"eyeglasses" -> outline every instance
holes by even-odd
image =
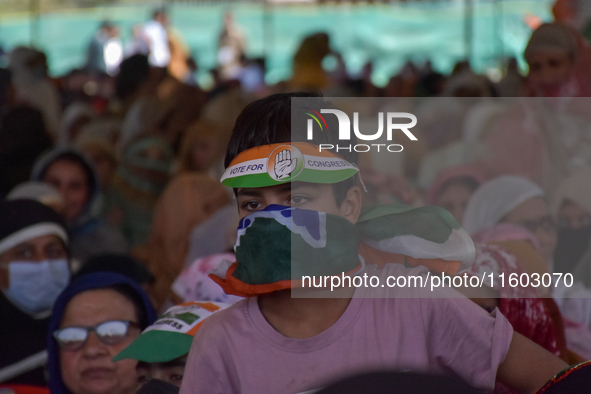
[[[110,345],[115,345],[121,343],[127,336],[130,327],[135,327],[139,328],[139,324],[129,321],[117,320],[113,320],[100,323],[94,326],[89,327],[75,326],[62,328],[54,331],[53,335],[62,350],[73,351],[81,349],[87,341],[90,332],[94,331],[98,338],[103,344]]]
[[[591,225],[591,215],[587,214],[580,215],[575,218],[560,217],[558,223],[558,227],[561,229],[576,228],[583,227],[587,227]]]
[[[531,232],[534,233],[539,229],[540,229],[548,233],[555,232],[557,227],[556,223],[551,216],[547,216],[536,220],[523,221],[518,224],[524,227]]]

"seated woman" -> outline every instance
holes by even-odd
[[[101,195],[101,190],[98,178],[91,163],[84,155],[73,149],[56,149],[37,161],[31,177],[32,180],[45,182],[55,187],[60,193],[66,202],[63,216],[66,222],[71,238],[71,256],[79,264],[83,264],[86,259],[94,254],[110,252],[115,253],[128,253],[128,246],[120,231],[97,216],[98,208],[97,206]]]
[[[511,323],[515,331],[527,337],[554,354],[559,356],[569,363],[580,360],[567,351],[562,321],[555,303],[540,297],[540,290],[532,286],[509,286],[501,283],[500,274],[504,274],[506,279],[513,275],[519,276],[527,272],[524,262],[524,254],[529,253],[532,258],[537,258],[535,247],[537,240],[527,231],[516,225],[503,223],[482,231],[472,236],[476,243],[476,255],[475,262],[466,272],[479,278],[485,276],[485,291],[479,291],[470,296],[472,300],[487,310],[498,308]],[[501,246],[504,242],[509,240],[520,247],[522,252],[518,258],[507,249]],[[488,275],[493,274],[492,281]]]
[[[110,196],[105,208],[106,215],[113,224],[117,225],[129,243],[133,248],[146,242],[150,234],[151,225],[157,202],[170,179],[170,172],[175,153],[167,140],[159,137],[147,135],[140,135],[124,146],[119,165],[113,178]]]
[[[151,233],[145,244],[134,248],[133,254],[136,259],[147,267],[154,276],[155,280],[149,287],[148,292],[157,310],[161,309],[165,300],[170,296],[172,284],[184,267],[189,246],[189,237],[192,229],[207,219],[230,201],[223,186],[217,181],[210,178],[206,174],[184,173],[173,179],[162,194],[155,207]]]
[[[536,273],[541,276],[554,273],[553,256],[556,245],[556,228],[542,189],[530,180],[521,177],[505,175],[493,179],[485,183],[472,195],[465,212],[463,226],[471,236],[482,235],[482,232],[492,231],[500,224],[508,224],[515,225],[531,234],[530,242],[525,242],[524,236],[507,236],[497,231],[501,235],[487,236],[517,258],[521,270],[530,274]],[[561,334],[566,323],[580,320],[580,310],[588,311],[590,307],[589,294],[585,289],[569,288],[562,282],[550,287],[537,287],[543,297],[542,291],[550,291],[555,300],[551,298],[543,298],[553,316],[554,323],[559,335],[566,335],[566,344],[567,348],[586,357],[588,349],[578,346],[572,339],[582,336],[589,337],[589,330],[583,327]],[[561,315],[553,312],[557,303],[560,308]],[[579,299],[571,298],[582,293],[584,295]]]
[[[525,49],[524,56],[529,66],[529,73],[527,77],[527,96],[553,97],[588,97],[591,92],[591,80],[587,72],[590,58],[590,49],[583,38],[573,29],[564,24],[556,23],[544,23],[534,31]]]
[[[525,178],[511,175],[504,175],[490,180],[482,185],[471,197],[466,208],[462,224],[465,230],[471,235],[500,223],[509,223],[518,225],[530,231],[537,238],[540,248],[540,252],[548,265],[547,271],[552,271],[552,259],[556,243],[556,229],[543,190],[533,182]]]
[[[137,392],[138,384],[135,360],[124,360],[113,362],[112,358],[140,335],[141,331],[156,320],[156,313],[144,291],[132,280],[120,274],[102,272],[85,275],[73,281],[61,294],[55,304],[48,331],[49,385],[51,393],[70,394],[131,394]]]
[[[206,119],[199,119],[191,124],[187,129],[181,141],[179,153],[177,159],[177,173],[194,172],[206,174],[217,180],[223,175],[224,166],[223,168],[224,151],[230,135],[230,131],[220,122],[216,122]]]
[[[0,323],[0,381],[4,384],[28,384],[40,386],[46,386],[44,367],[47,360],[45,335],[47,331],[52,305],[62,290],[67,286],[70,276],[68,264],[68,238],[65,225],[59,215],[50,208],[36,201],[25,199],[0,202]],[[26,358],[29,362],[21,363]]]
[[[558,221],[558,239],[554,260],[557,272],[571,272],[576,281],[580,281],[587,287],[591,287],[591,170],[581,169],[568,177],[559,185],[553,197],[552,210]]]
[[[477,188],[481,184],[486,180],[485,175],[474,165],[462,165],[448,168],[439,172],[429,189],[427,195],[427,201],[429,204],[441,206],[449,211],[460,224],[463,219],[464,211],[470,197]]]

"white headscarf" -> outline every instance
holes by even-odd
[[[37,181],[27,181],[16,186],[10,191],[6,197],[6,200],[28,199],[37,201],[45,205],[50,205],[54,203],[61,205],[65,203],[63,198],[57,189],[49,184]]]
[[[486,182],[474,192],[469,201],[464,214],[463,223],[464,228],[470,235],[499,223],[501,219],[516,207],[527,200],[534,197],[542,197],[545,195],[543,190],[533,182],[525,178],[511,175],[504,175]]]

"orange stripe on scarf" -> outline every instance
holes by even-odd
[[[363,242],[359,244],[358,251],[361,256],[370,264],[374,264],[380,267],[384,267],[387,263],[404,264],[406,259],[411,266],[415,267],[419,265],[423,265],[430,269],[440,273],[444,273],[448,275],[455,275],[462,263],[458,261],[449,261],[442,259],[419,259],[399,254],[381,251],[374,248]]]

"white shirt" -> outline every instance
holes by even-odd
[[[144,25],[144,34],[149,40],[150,52],[149,57],[149,61],[152,66],[159,67],[167,67],[170,61],[170,51],[168,41],[168,35],[166,30],[162,24],[156,21],[150,21]]]

